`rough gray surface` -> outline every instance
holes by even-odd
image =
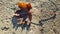
[[[31,3],[33,8],[32,11],[33,9],[33,15],[32,19],[33,17],[31,25],[29,30],[24,29],[22,32],[22,30],[19,26],[17,30],[14,29],[16,28],[13,28],[12,18],[14,13],[18,8],[17,3],[19,0],[0,0],[0,34],[60,34],[60,0],[30,0]],[[55,11],[56,13],[55,17],[53,14],[51,16],[49,13],[50,11],[53,12]],[[21,0],[23,1],[25,0]]]

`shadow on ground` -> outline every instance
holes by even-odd
[[[13,29],[14,27],[16,31],[18,28],[19,27],[21,27],[22,30],[26,28],[26,30],[29,30],[30,26],[31,25],[27,25],[26,23],[19,25],[18,26],[17,21],[18,17],[17,19],[14,15],[12,18]]]
[[[29,30],[30,26],[30,25],[25,24],[27,23],[19,25],[17,23],[17,19],[14,15],[12,18],[13,29],[14,27],[16,31],[18,28],[19,27],[21,27],[23,31],[26,27],[26,30]],[[56,13],[55,15],[49,18],[39,21],[39,24],[37,24],[32,22],[30,23],[38,26],[42,26],[44,23],[42,23],[51,19],[55,19],[56,17]]]

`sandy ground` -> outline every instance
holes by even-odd
[[[19,25],[18,27],[16,23],[17,21],[15,17],[13,17],[14,12],[18,9],[17,2],[20,0],[0,0],[0,34],[60,34],[60,0],[30,0],[31,4],[32,4],[32,8],[33,14],[31,15],[33,15],[32,19],[31,23],[32,22],[30,26],[30,27],[26,25],[25,27],[26,28],[22,30],[22,26]],[[52,12],[56,11],[56,15],[52,14],[49,14],[50,10]],[[26,29],[29,28],[29,30]],[[25,0],[21,0],[23,1]]]

